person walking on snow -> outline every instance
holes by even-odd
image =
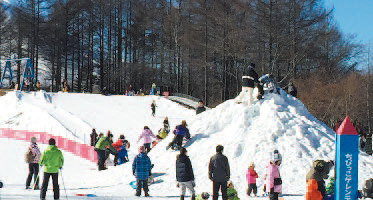
[[[230,178],[230,169],[228,159],[223,153],[224,148],[221,144],[216,147],[216,155],[212,156],[209,163],[209,179],[214,182],[213,183],[213,200],[217,200],[219,195],[219,190],[221,190],[223,200],[228,200],[227,191],[227,182]]]
[[[143,188],[146,197],[149,197],[148,181],[150,169],[151,169],[151,162],[149,157],[148,157],[144,146],[140,146],[139,149],[139,153],[134,159],[132,166],[133,174],[136,178],[136,196],[141,196],[141,189]]]
[[[184,137],[189,140],[190,138],[190,133],[188,127],[187,129],[187,125],[186,120],[182,120],[182,121],[181,125],[176,126],[176,127],[173,133],[175,134],[173,141],[166,147],[167,151],[170,147],[174,147],[176,145],[178,148],[182,147],[182,142]]]
[[[178,182],[176,187],[181,187],[181,193],[180,200],[184,200],[186,189],[187,187],[189,190],[192,194],[192,200],[195,200],[195,189],[194,191],[195,183],[194,174],[191,162],[188,156],[187,155],[187,150],[183,147],[181,147],[180,152],[181,153],[177,156],[176,165],[176,178]]]
[[[168,133],[170,130],[170,126],[169,122],[168,117],[165,117],[164,122],[163,120],[164,129],[167,130]]]
[[[242,102],[247,100],[248,101],[248,105],[251,105],[253,102],[253,94],[254,88],[256,83],[259,84],[258,77],[258,75],[255,70],[255,65],[256,64],[252,63],[250,65],[244,73],[244,74],[242,77],[242,90],[238,97],[236,99],[237,103],[242,103]]]
[[[112,134],[108,134],[108,137],[102,136],[98,141],[95,147],[96,153],[97,151],[98,165],[98,169],[99,171],[104,170],[108,169],[104,166],[106,158],[106,149],[107,145],[112,152],[116,152],[116,151],[113,147],[111,141],[113,136]]]
[[[95,129],[93,127],[92,132],[90,135],[91,142],[91,146],[95,146],[95,145],[97,141],[98,134],[97,134]]]
[[[280,174],[279,167],[282,161],[282,157],[278,150],[275,150],[272,155],[271,161],[270,162],[266,168],[266,189],[270,200],[278,200],[278,196],[282,193],[282,180]]]
[[[246,174],[246,178],[248,183],[248,187],[247,194],[249,197],[251,194],[252,191],[255,197],[256,195],[257,197],[257,189],[256,180],[258,177],[258,175],[255,170],[255,164],[252,162],[251,162],[248,168],[248,170]]]
[[[157,106],[155,100],[153,100],[151,105],[152,115],[154,118],[156,113],[156,108]]]
[[[58,200],[60,196],[60,191],[58,181],[58,170],[62,168],[64,164],[64,158],[62,152],[55,146],[56,142],[52,137],[50,140],[49,138],[49,146],[44,152],[41,157],[40,164],[41,166],[45,166],[44,171],[44,175],[40,196],[41,200],[45,200],[47,190],[50,177],[52,177],[53,184],[54,200]]]
[[[146,149],[146,150],[148,153],[151,149],[152,138],[156,138],[156,137],[153,133],[149,128],[148,126],[144,126],[144,130],[143,130],[141,135],[139,137],[137,143],[141,139],[143,138],[144,139],[144,143],[143,145]]]
[[[34,189],[37,190],[39,189],[39,177],[39,164],[41,153],[39,147],[38,147],[36,142],[37,142],[35,137],[31,137],[31,144],[28,150],[26,157],[26,161],[29,165],[29,173],[26,182],[26,189],[31,189],[30,186],[33,175],[34,177]]]

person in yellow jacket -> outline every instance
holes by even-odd
[[[58,181],[58,170],[62,168],[64,164],[64,158],[62,152],[54,145],[56,144],[55,139],[51,138],[50,140],[49,138],[49,145],[42,155],[40,161],[40,165],[45,167],[44,168],[44,175],[40,196],[41,200],[45,200],[47,190],[50,177],[52,177],[53,184],[54,198],[55,200],[60,198],[60,193]]]

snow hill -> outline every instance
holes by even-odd
[[[143,126],[147,125],[155,132],[162,127],[163,118],[168,115],[172,128],[186,118],[193,137],[186,144],[196,178],[196,192],[212,192],[212,184],[208,178],[208,165],[210,157],[215,154],[215,146],[221,143],[225,147],[224,152],[229,158],[231,170],[231,178],[242,199],[247,199],[245,194],[247,186],[245,179],[246,170],[250,162],[255,162],[257,171],[260,177],[258,181],[258,190],[262,191],[264,170],[270,159],[269,153],[278,148],[283,157],[283,163],[280,169],[283,180],[283,192],[286,199],[302,199],[305,191],[305,175],[314,159],[334,159],[334,132],[312,116],[300,101],[285,94],[280,95],[268,94],[264,100],[249,106],[229,100],[214,108],[196,116],[194,112],[164,98],[149,96],[142,97],[108,96],[85,94],[47,93],[43,92],[29,93],[12,92],[0,98],[0,128],[24,129],[38,131],[45,131],[55,135],[59,135],[83,142],[88,143],[88,136],[92,128],[96,128],[99,132],[113,131],[115,139],[122,133],[131,142],[130,161],[137,153],[137,148],[142,142],[136,143]],[[94,171],[95,164],[81,159],[67,152],[64,152],[66,162],[63,174],[69,199],[83,199],[73,196],[78,193],[92,193],[98,195],[97,199],[133,199],[134,191],[128,184],[134,179],[130,163],[101,172]],[[5,188],[0,190],[1,194],[7,198],[18,194],[17,199],[38,199],[38,191],[24,191],[24,184],[28,170],[23,160],[28,143],[0,138],[0,162],[9,164],[0,164],[0,179],[5,182]],[[154,148],[149,154],[154,165],[155,183],[150,188],[151,199],[173,199],[179,195],[179,190],[176,186],[175,173],[175,163],[177,152],[165,150],[172,137],[168,137]],[[359,179],[360,187],[365,179],[372,176],[373,159],[361,153],[359,164]],[[153,99],[157,101],[157,117],[151,117],[150,104]],[[61,200],[65,194],[61,189]],[[47,147],[42,145],[42,151]]]

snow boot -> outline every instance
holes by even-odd
[[[180,198],[180,200],[184,200],[184,195],[181,195]]]
[[[150,196],[148,192],[146,192],[145,195],[145,197],[149,197]]]

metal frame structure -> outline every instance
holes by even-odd
[[[0,87],[1,87],[3,83],[4,79],[9,79],[9,84],[13,79],[11,67],[11,62],[16,61],[21,61],[26,60],[26,64],[23,75],[21,84],[20,82],[20,90],[22,90],[24,81],[28,78],[30,78],[32,82],[33,83],[35,84],[36,82],[34,74],[34,72],[31,60],[30,58],[23,58],[19,59],[1,60],[0,61],[2,62],[6,62],[5,67],[3,74],[2,78],[1,76]],[[8,70],[9,72],[9,76],[6,76],[6,71]]]

